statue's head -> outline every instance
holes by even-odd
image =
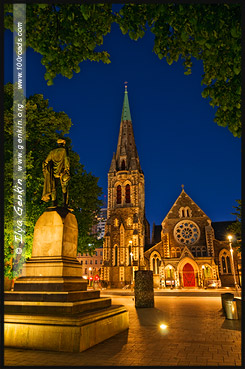
[[[57,142],[59,146],[63,146],[64,147],[66,143],[66,141],[65,140],[60,138],[60,139],[57,140]]]

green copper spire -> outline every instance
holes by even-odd
[[[131,121],[131,117],[128,98],[127,86],[127,82],[125,82],[125,91],[123,107],[121,120],[123,121],[128,120],[126,121]]]

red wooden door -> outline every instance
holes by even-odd
[[[183,278],[184,286],[187,287],[195,287],[195,279],[194,270],[191,264],[188,263],[184,265],[183,270]]]

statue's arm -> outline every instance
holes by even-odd
[[[46,172],[48,163],[51,161],[51,153],[49,153],[49,154],[45,160],[43,161],[42,166],[42,170],[44,174]]]
[[[64,171],[68,174],[70,174],[70,159],[66,154],[65,159],[65,163],[64,168],[65,166]]]

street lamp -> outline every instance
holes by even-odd
[[[202,265],[203,277],[203,288],[205,288],[205,267],[206,266]]]
[[[237,289],[237,286],[235,272],[234,264],[233,251],[232,244],[231,239],[232,241],[232,236],[230,235],[228,235],[230,249],[231,259],[232,265],[232,269],[234,281],[235,288]]]
[[[92,267],[89,267],[89,272],[90,270],[89,277],[89,281],[90,287],[92,285],[92,281],[90,277],[91,277],[92,272],[90,271],[92,271]]]
[[[132,289],[133,279],[133,254],[134,253],[130,252],[131,262],[131,287]],[[132,244],[132,241],[131,242]]]
[[[169,266],[170,272],[170,282],[171,284],[170,289],[173,289],[172,284],[172,266],[171,265]]]

